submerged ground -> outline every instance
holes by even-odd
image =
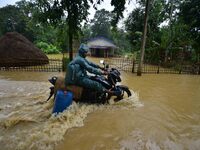
[[[122,84],[129,86],[133,93],[132,97],[124,100],[124,102],[102,106],[73,104],[69,110],[57,117],[51,116],[52,104],[44,102],[48,96],[50,83],[46,80],[53,75],[63,75],[63,73],[25,72],[0,72],[0,144],[2,149],[55,149],[60,150],[64,149],[83,150],[119,150],[141,150],[146,149],[153,150],[157,150],[161,149],[168,150],[174,149],[179,150],[187,149],[194,150],[198,150],[200,146],[200,76],[185,75],[155,74],[144,74],[141,78],[134,74],[122,72]]]

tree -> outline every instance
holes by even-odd
[[[125,29],[128,33],[128,35],[127,35],[130,42],[133,46],[135,51],[139,50],[139,46],[141,42],[141,34],[137,34],[140,33],[142,33],[143,25],[144,27],[143,23],[144,13],[143,15],[143,10],[139,8],[134,9],[125,21]]]
[[[81,42],[83,42],[83,43],[92,37],[91,25],[86,23],[85,23],[81,30],[80,35]]]
[[[123,18],[123,11],[125,10],[125,6],[126,0],[111,0],[111,6],[114,6],[114,10],[112,11],[113,15],[114,13],[112,21],[112,26],[116,27],[116,26],[119,21],[119,19]]]
[[[62,1],[56,0],[36,0],[36,3],[40,11],[40,15],[38,16],[39,20],[43,22],[56,24],[60,22],[58,21],[65,19],[65,20],[68,25],[68,35],[69,39],[68,43],[69,47],[69,57],[71,61],[73,58],[73,52],[72,48],[73,42],[73,37],[77,35],[78,31],[80,30],[81,22],[87,18],[89,6],[89,2],[86,0],[75,0],[77,1],[71,0],[60,0]]]
[[[128,33],[129,33],[129,37],[130,41],[133,45],[135,50],[138,50],[139,43],[141,43],[141,37],[140,33],[144,32],[143,31],[144,25],[144,15],[145,9],[144,11],[145,5],[145,1],[140,0],[139,3],[140,5],[130,13],[128,17],[125,21],[125,28]],[[159,0],[155,1],[152,1],[150,4],[149,12],[148,27],[147,37],[148,37],[146,42],[147,46],[147,48],[151,46],[153,41],[159,42],[160,39],[159,34],[159,29],[160,29],[159,25],[164,21],[165,15],[165,1],[163,0]]]
[[[1,13],[0,20],[0,31],[1,35],[5,34],[6,32],[15,31],[23,33],[25,33],[26,26],[25,19],[25,18],[18,7],[11,5],[7,5],[9,6],[6,6],[2,8],[0,8],[0,15]]]
[[[111,26],[112,14],[108,11],[104,10],[106,9],[100,9],[102,10],[97,10],[94,16],[94,17],[91,21],[91,27],[92,35],[93,37],[98,36],[103,36],[109,38],[111,38]]]
[[[73,57],[72,45],[73,43],[73,36],[76,36],[78,32],[80,29],[81,23],[83,20],[87,20],[88,11],[89,7],[89,3],[93,4],[93,7],[97,7],[95,6],[99,4],[104,0],[96,0],[96,4],[93,0],[59,0],[36,0],[36,2],[41,14],[38,16],[41,21],[46,22],[56,23],[60,21],[59,20],[63,19],[66,14],[66,21],[68,25],[69,30],[68,31],[70,56],[69,56],[71,61]],[[113,11],[115,15],[114,16],[114,22],[115,26],[116,24],[121,17],[123,17],[122,11],[123,12],[125,8],[125,4],[126,0],[112,0],[110,5],[114,6],[114,10]]]
[[[54,38],[56,39],[56,43],[58,43],[55,45],[62,49],[62,52],[65,52],[68,48],[69,47],[68,44],[70,44],[65,41],[69,41],[68,33],[69,27],[68,29],[68,24],[65,22],[60,23],[62,24],[58,24],[60,25],[56,27],[56,33]]]
[[[144,56],[145,47],[146,41],[147,26],[148,20],[149,6],[149,5],[151,1],[152,0],[147,0],[146,3],[145,11],[144,24],[144,28],[142,40],[141,51],[141,56],[138,67],[137,74],[139,76],[141,76],[142,72],[142,67]]]
[[[73,52],[72,48],[73,42],[73,37],[78,35],[78,32],[81,28],[80,29],[82,20],[87,20],[88,10],[90,6],[88,5],[93,3],[93,7],[96,8],[96,5],[100,4],[103,0],[96,0],[96,3],[92,0],[75,0],[77,1],[71,0],[35,0],[35,5],[38,9],[37,17],[41,22],[52,23],[55,25],[61,20],[65,20],[68,25],[69,49],[70,52],[69,55],[71,61],[73,57]],[[115,7],[114,8],[113,12],[115,13],[114,18],[114,22],[117,23],[119,19],[123,16],[122,12],[123,12],[125,8],[125,4],[126,0],[111,0],[111,5]]]
[[[111,30],[112,39],[116,44],[118,48],[118,50],[114,52],[117,53],[115,54],[121,55],[125,53],[130,53],[134,52],[132,51],[133,49],[131,44],[129,40],[128,39],[127,33],[122,29],[116,27]]]
[[[35,39],[35,35],[33,29],[33,24],[35,25],[33,21],[32,20],[33,18],[31,14],[32,10],[33,10],[30,2],[25,2],[27,1],[24,0],[17,2],[16,5],[9,5],[2,8],[0,8],[0,14],[1,12],[0,21],[0,35],[2,35],[6,33],[6,32],[13,31],[19,32],[19,33],[24,35],[25,36],[31,41],[33,42]]]
[[[196,61],[199,61],[200,53],[200,42],[199,44],[200,38],[200,5],[200,1],[198,0],[192,0],[188,1],[184,1],[180,6],[180,8],[179,19],[181,20],[188,26],[190,34],[189,34],[190,39],[193,39],[193,43],[192,45],[195,49],[196,56]]]

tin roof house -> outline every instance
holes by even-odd
[[[114,52],[117,48],[117,46],[110,40],[104,37],[97,37],[93,38],[89,40],[88,39],[87,45],[89,46],[90,50],[91,56],[102,57],[110,57],[114,56]]]

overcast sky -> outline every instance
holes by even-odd
[[[16,4],[14,3],[20,0],[0,0],[0,7],[7,6],[5,5],[12,4],[10,5]]]

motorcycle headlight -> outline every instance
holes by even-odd
[[[54,85],[55,85],[57,78],[58,77],[53,76],[50,80],[49,78],[49,82]]]

